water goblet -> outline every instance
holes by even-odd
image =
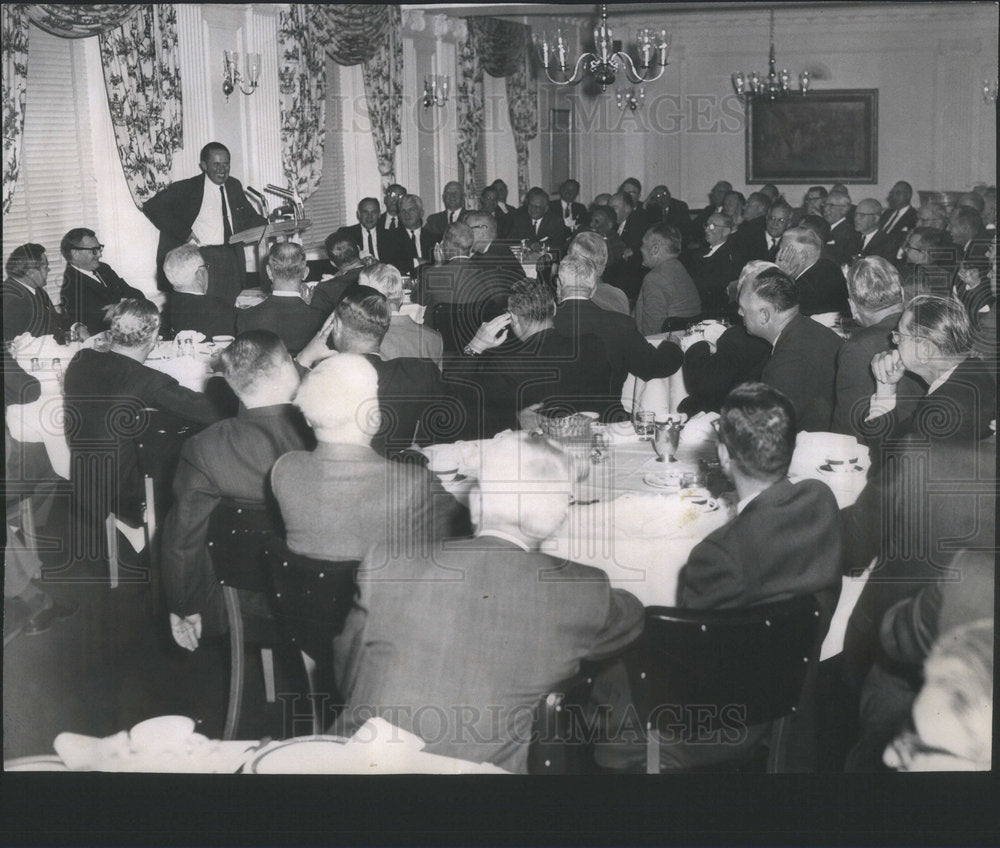
[[[681,426],[680,421],[669,416],[664,422],[658,422],[655,426],[654,448],[657,454],[657,460],[661,462],[667,461],[676,462],[676,453],[678,449]]]
[[[655,420],[655,413],[651,411],[641,410],[636,410],[633,414],[633,427],[640,440],[647,441],[653,440],[656,425]]]

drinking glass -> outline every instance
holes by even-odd
[[[681,430],[681,422],[673,418],[669,418],[663,422],[658,422],[655,426],[654,448],[658,456],[658,461],[676,462],[676,454],[679,444],[679,438]]]
[[[653,411],[638,410],[633,413],[633,425],[636,433],[640,440],[648,441],[653,439],[655,428],[655,415]]]

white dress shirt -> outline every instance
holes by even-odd
[[[202,204],[199,213],[192,225],[192,233],[201,245],[220,245],[225,244],[223,219],[220,198],[220,188],[222,188],[222,196],[226,194],[224,189],[213,182],[205,174]],[[227,194],[226,203],[231,227],[233,223],[232,209]]]

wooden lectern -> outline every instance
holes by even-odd
[[[293,236],[306,231],[310,225],[310,220],[303,218],[270,222],[265,225],[245,229],[230,236],[229,245],[254,245],[257,273],[263,278],[262,251],[264,245],[263,255],[266,256],[274,243],[280,241],[287,241]]]

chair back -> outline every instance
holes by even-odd
[[[812,595],[746,608],[707,611],[660,607],[647,607],[645,634],[648,667],[640,672],[638,685],[653,725],[677,719],[655,708],[661,705],[696,705],[709,707],[714,719],[725,721],[724,709],[739,708],[741,722],[750,725],[773,721],[796,711],[809,668],[818,662],[821,622],[819,603]]]
[[[472,338],[480,326],[482,307],[477,304],[438,303],[433,307],[430,321],[424,321],[431,327],[438,330],[442,337],[444,353],[460,352]]]
[[[576,675],[560,683],[544,696],[536,707],[531,741],[528,752],[528,774],[573,774],[586,773],[588,760],[592,753],[584,712],[593,684],[595,670],[586,664]]]
[[[333,561],[316,559],[291,552],[281,538],[271,537],[263,547],[264,562],[270,579],[272,604],[284,624],[289,639],[301,650],[317,661],[317,666],[326,663],[331,656],[333,638],[341,632],[357,592],[356,575],[360,564],[358,560]]]
[[[213,511],[209,520],[207,543],[214,570],[219,583],[233,588],[265,593],[270,590],[270,582],[263,560],[262,554],[265,543],[280,530],[272,511],[262,506],[240,506],[220,504]]]

